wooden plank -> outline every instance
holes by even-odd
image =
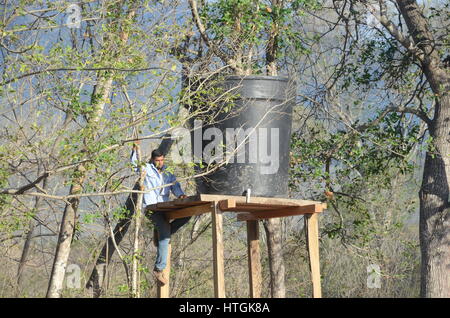
[[[236,208],[236,201],[233,199],[225,199],[227,200],[223,200],[219,201],[219,207],[221,211],[225,211],[227,210]]]
[[[275,205],[271,204],[267,204],[248,202],[241,202],[237,203],[235,199],[225,199],[227,200],[223,200],[219,201],[219,204],[221,211],[241,211],[242,209],[253,210],[257,211],[258,210],[267,210],[279,208],[283,208],[287,206],[299,206],[297,205],[292,204],[284,205],[277,204]]]
[[[323,211],[323,207],[322,204],[313,204],[311,205],[288,208],[283,208],[279,210],[275,210],[263,211],[247,213],[238,213],[237,218],[238,221],[244,221],[264,219],[282,217],[298,215],[314,213],[319,213]]]
[[[319,241],[318,218],[318,214],[314,213],[315,214],[305,215],[306,236],[307,242],[307,246],[309,257],[310,267],[313,286],[313,298],[321,298],[321,286],[320,271],[319,248]]]
[[[275,209],[275,208],[294,207],[299,206],[301,205],[291,204],[292,203],[286,204],[274,204],[256,203],[236,203],[236,207],[258,208],[269,208]]]
[[[187,207],[199,205],[202,205],[206,203],[210,203],[211,202],[203,201],[195,201],[191,202],[184,202],[177,203],[179,202],[174,202],[173,206],[171,207],[177,209],[181,207]]]
[[[174,210],[174,207],[167,207],[163,208],[159,208],[156,210],[152,210],[146,209],[151,212],[161,211],[165,212],[163,211],[170,211]]]
[[[303,205],[318,204],[321,202],[309,200],[288,199],[284,198],[257,197],[251,197],[251,204],[256,203],[260,204],[287,205]],[[199,201],[218,201],[230,199],[234,199],[236,203],[246,203],[246,197],[244,196],[219,195],[204,194],[199,194]]]
[[[157,298],[169,298],[170,296],[170,280],[171,254],[171,245],[169,242],[168,249],[167,264],[165,269],[163,271],[164,276],[167,280],[167,284],[161,286],[157,283]]]
[[[185,208],[196,206],[198,206],[210,203],[211,202],[205,202],[195,201],[197,202],[179,204],[175,204],[171,203],[173,205],[167,205],[163,207],[157,207],[152,210],[154,212],[159,211],[157,212],[175,211],[180,209]],[[168,203],[170,202],[165,202]]]
[[[271,205],[266,207],[267,206],[251,206],[241,205],[237,204],[236,208],[231,208],[226,210],[226,212],[251,212],[249,213],[258,212],[277,211],[282,210],[288,208],[288,206],[281,206],[283,205],[275,206]],[[297,206],[292,206],[292,208],[299,207]]]
[[[175,204],[185,204],[200,201],[200,196],[198,195],[193,195],[195,196],[190,196],[182,199],[178,199],[178,198],[174,200],[165,202],[161,202],[147,206],[148,209],[157,211],[159,207],[160,208],[166,208],[166,207],[170,208],[175,206]],[[201,203],[203,202],[198,202]]]
[[[214,292],[216,298],[225,298],[224,261],[223,234],[223,216],[221,211],[220,211],[218,202],[214,202],[214,206],[212,212],[212,219],[213,253],[214,284]]]
[[[211,212],[212,208],[212,207],[211,203],[206,203],[206,204],[195,206],[170,211],[166,212],[165,210],[165,215],[167,219],[175,219],[190,216],[198,215]]]
[[[283,209],[289,207],[298,207],[298,205],[275,205],[255,204],[239,203],[235,203],[234,206],[228,206],[224,205],[224,210],[220,209],[224,212],[233,212],[237,211],[242,212],[251,212],[266,211],[270,210]],[[229,201],[231,200],[224,200],[220,202]]]
[[[262,284],[260,256],[259,237],[259,230],[258,221],[255,220],[251,221],[247,221],[247,236],[248,258],[249,280],[249,298],[261,298],[261,288]]]

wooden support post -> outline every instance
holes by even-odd
[[[261,298],[261,281],[262,283],[261,274],[260,252],[259,243],[259,229],[257,220],[253,220],[251,221],[247,221],[247,234],[248,256],[249,282],[249,298]]]
[[[212,221],[213,255],[214,283],[214,292],[216,298],[225,298],[224,270],[224,259],[223,236],[223,216],[220,210],[218,202],[214,200],[212,210]]]
[[[313,298],[322,298],[321,291],[320,271],[319,250],[319,242],[318,219],[318,213],[313,213],[311,214],[305,214],[305,220],[306,234],[307,246],[309,257],[310,266],[313,288]]]
[[[163,276],[167,279],[167,283],[161,287],[158,283],[157,288],[157,298],[169,298],[170,296],[170,273],[171,261],[170,263],[171,257],[171,246],[170,241],[168,247],[167,263],[166,267],[163,271]]]

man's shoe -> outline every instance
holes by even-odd
[[[154,228],[153,233],[153,243],[155,247],[158,247],[159,237],[158,232],[156,228]]]
[[[167,284],[167,280],[164,276],[163,272],[155,269],[153,270],[153,274],[158,283],[162,286],[166,284]]]

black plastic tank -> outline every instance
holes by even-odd
[[[207,175],[196,178],[197,193],[210,194],[242,195],[245,190],[250,188],[252,196],[281,197],[286,197],[288,192],[288,176],[292,118],[292,108],[295,98],[295,83],[286,77],[274,76],[227,76],[216,85],[220,85],[222,92],[229,92],[233,96],[232,101],[221,102],[221,106],[214,107],[206,112],[215,119],[213,123],[208,123],[203,114],[191,120],[191,141],[193,158],[203,162],[203,169],[196,165],[196,173],[203,173],[207,164],[216,159],[213,165],[222,160],[230,160],[227,164],[222,165]]]

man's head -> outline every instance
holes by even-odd
[[[160,170],[163,167],[165,158],[163,153],[157,149],[156,149],[152,151],[151,156],[151,161],[156,168]]]

